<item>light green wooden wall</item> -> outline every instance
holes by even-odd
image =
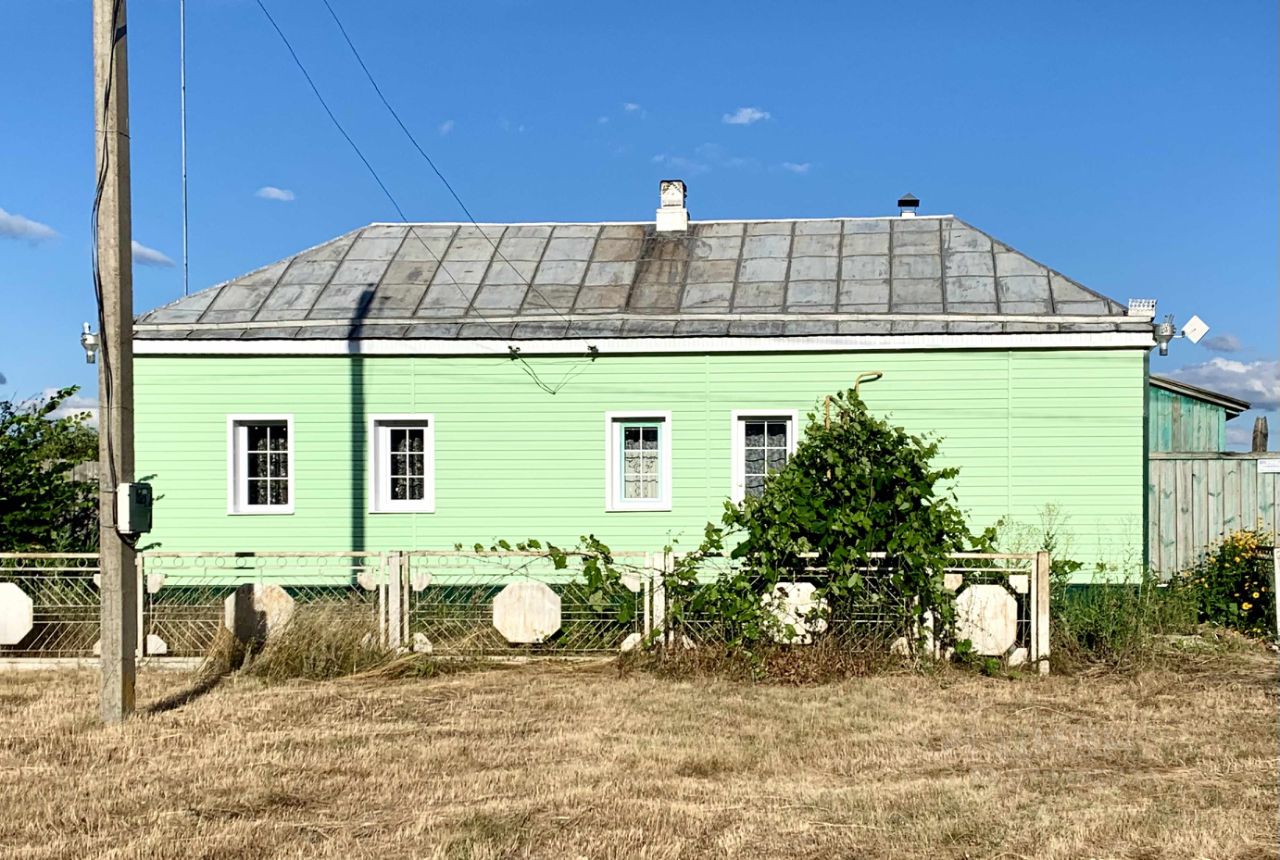
[[[1150,430],[1150,450],[1154,452],[1218,452],[1226,449],[1225,412],[1223,408],[1151,385],[1148,394],[1149,401],[1148,418]]]
[[[616,549],[655,550],[674,539],[695,546],[706,519],[718,516],[730,485],[730,410],[755,408],[811,409],[824,394],[849,386],[859,371],[882,370],[885,378],[862,388],[870,408],[915,432],[938,431],[946,463],[960,466],[959,497],[977,527],[1002,517],[1034,526],[1044,505],[1055,504],[1065,519],[1075,557],[1140,562],[1143,543],[1143,352],[1135,351],[966,351],[636,356],[530,358],[539,375],[552,383],[573,376],[554,397],[535,386],[519,365],[505,358],[317,357],[139,357],[136,366],[137,470],[152,477],[158,495],[153,538],[166,550],[313,550],[438,548],[531,537],[567,542],[593,532]],[[436,419],[436,514],[367,514],[366,412],[430,412]],[[604,412],[634,408],[672,411],[674,509],[670,512],[604,512]],[[255,412],[294,414],[296,513],[286,516],[236,516],[227,514],[227,414]]]
[[[1225,536],[1242,529],[1258,529],[1275,536],[1280,528],[1280,475],[1259,470],[1259,461],[1276,457],[1275,453],[1156,452],[1151,456],[1149,467],[1149,556],[1151,568],[1165,577],[1188,569]]]

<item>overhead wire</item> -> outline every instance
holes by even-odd
[[[335,115],[291,43],[262,0],[256,0],[257,5],[281,40],[328,117],[372,177],[403,222],[408,225],[408,233],[415,237],[432,258],[473,312],[497,337],[502,338],[502,332],[473,305],[472,297],[467,295],[446,267],[444,262],[414,230],[398,201],[358,145]],[[552,387],[540,378],[532,366],[522,357],[513,353],[512,358],[539,388],[553,395],[560,389]]]
[[[384,94],[329,0],[322,0],[347,45],[379,99],[417,152],[425,161],[447,190],[469,221],[480,233],[491,246],[496,256],[505,264],[526,287],[542,300],[544,304],[566,324],[566,337],[574,325],[533,283],[522,276],[519,271],[502,253],[497,244],[484,230],[453,186],[422,146]]]

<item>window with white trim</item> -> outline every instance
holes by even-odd
[[[229,513],[287,514],[294,511],[292,416],[231,416],[229,420]]]
[[[606,509],[612,511],[671,511],[671,424],[669,412],[655,413],[609,413],[606,417],[607,444]]]
[[[370,509],[374,512],[434,512],[434,421],[431,415],[395,415],[391,416],[374,416],[371,421]]]
[[[766,477],[782,468],[794,453],[796,441],[796,415],[795,411],[775,412],[734,411],[733,416],[733,483],[731,497],[737,502],[748,496],[759,496],[763,491]]]

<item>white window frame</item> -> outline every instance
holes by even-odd
[[[434,513],[436,465],[435,456],[435,419],[432,413],[381,413],[370,415],[367,432],[368,462],[368,504],[370,513]],[[424,497],[420,500],[394,500],[389,497],[390,475],[390,430],[396,426],[420,428],[424,429]]]
[[[228,477],[227,500],[227,513],[233,515],[291,515],[295,512],[296,492],[296,477],[295,460],[296,438],[292,414],[231,414],[227,416],[227,473]],[[251,505],[246,502],[247,494],[247,425],[257,423],[276,423],[285,425],[287,440],[287,471],[288,503],[283,505]]]
[[[741,502],[745,497],[745,423],[750,420],[785,420],[789,422],[788,442],[787,447],[789,459],[795,453],[799,431],[798,410],[767,408],[765,409],[736,409],[731,411],[730,425],[732,453],[730,499],[736,503]]]
[[[651,511],[672,511],[672,483],[673,429],[671,412],[666,410],[631,410],[627,411],[607,411],[604,418],[606,455],[605,460],[605,511],[610,512]],[[621,424],[632,421],[640,422],[644,421],[660,423],[661,427],[659,434],[659,499],[628,500],[622,497],[621,466]]]

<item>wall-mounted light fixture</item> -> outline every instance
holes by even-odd
[[[86,363],[91,364],[96,364],[96,357],[100,344],[99,336],[92,331],[88,322],[84,322],[83,328],[80,338],[80,343],[85,352]]]

